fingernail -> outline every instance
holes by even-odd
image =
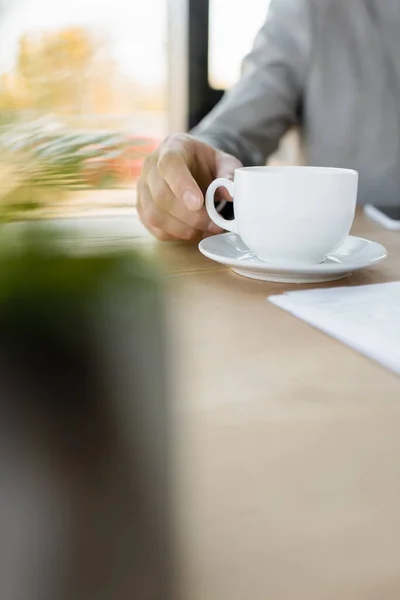
[[[192,211],[196,211],[200,209],[201,207],[201,201],[198,195],[193,192],[189,190],[188,190],[184,192],[183,196],[183,200],[188,209]]]

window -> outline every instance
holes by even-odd
[[[13,210],[31,210],[33,215],[52,216],[89,213],[105,214],[119,209],[132,210],[135,184],[145,156],[156,147],[168,131],[167,85],[167,0],[147,0],[143,2],[128,0],[72,0],[62,3],[51,0],[13,0],[0,5],[0,156],[3,185],[2,202]]]
[[[229,0],[210,0],[209,49],[209,82],[212,87],[218,89],[226,89],[232,86],[240,77],[242,60],[251,50],[256,35],[266,19],[269,6],[269,0],[247,0],[233,3]]]

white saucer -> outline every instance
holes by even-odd
[[[289,283],[311,283],[335,281],[344,278],[353,272],[373,265],[383,260],[387,255],[387,250],[380,244],[360,238],[349,236],[344,244],[338,249],[330,254],[322,264],[309,264],[269,263],[261,261],[247,247],[238,235],[233,233],[225,233],[204,239],[198,246],[203,255],[217,262],[231,267],[234,272],[245,277],[266,281]]]

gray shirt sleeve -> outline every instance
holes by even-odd
[[[211,113],[191,132],[194,136],[237,157],[246,165],[255,165],[264,164],[268,156],[276,150],[280,140],[289,128],[297,123],[312,47],[312,14],[311,0],[272,0],[267,19],[257,37],[252,51],[244,61],[242,79],[224,97]]]

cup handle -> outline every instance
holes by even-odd
[[[234,196],[234,184],[232,181],[225,178],[219,178],[211,183],[206,193],[206,209],[212,221],[221,228],[234,233],[238,233],[236,219],[230,220],[224,219],[217,211],[215,207],[215,192],[220,187],[225,187],[233,198]]]

